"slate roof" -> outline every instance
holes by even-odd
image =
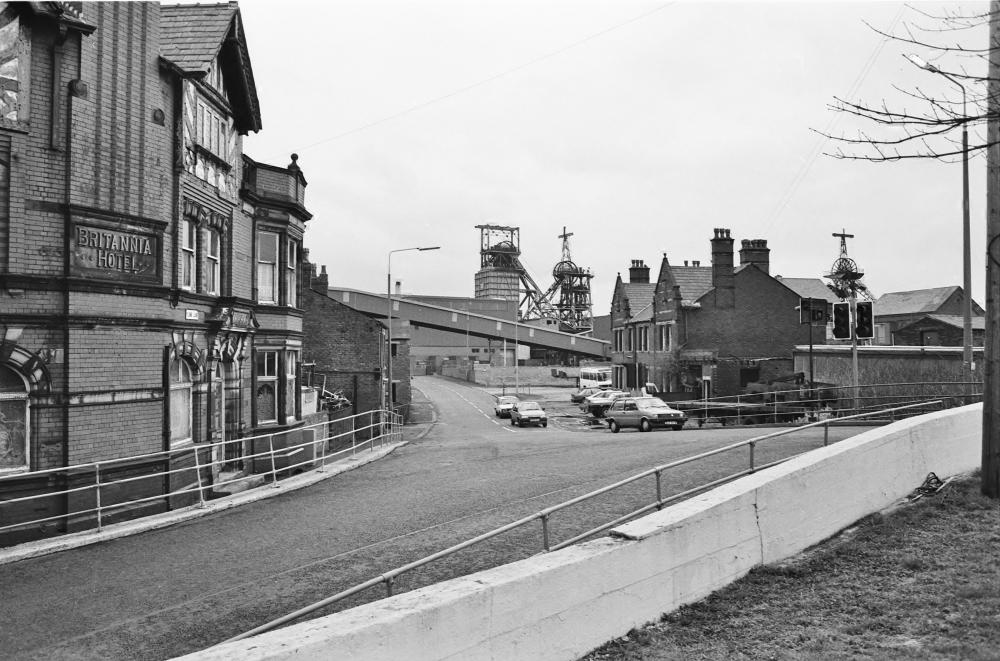
[[[237,1],[222,4],[164,5],[160,6],[160,56],[184,74],[198,78],[206,75],[224,46],[227,54],[221,61],[235,121],[240,132],[259,131],[261,126],[259,101]],[[232,31],[234,41],[227,41]]]
[[[623,283],[625,296],[627,297],[631,314],[631,320],[636,321],[648,320],[652,318],[652,305],[655,288],[655,283]]]
[[[695,301],[713,288],[712,281],[712,267],[705,267],[671,266],[671,271],[676,283],[680,288],[682,300]]]
[[[960,329],[964,327],[964,318],[960,315],[928,314],[918,320],[904,326],[901,328],[907,328],[924,322],[929,319]],[[971,324],[973,330],[985,330],[985,316],[971,316]]]
[[[955,286],[908,291],[885,293],[875,301],[875,316],[882,316],[927,313],[932,313],[938,310],[959,287]]]
[[[823,299],[830,303],[838,302],[840,300],[821,279],[815,278],[793,278],[777,277],[776,279],[802,298],[812,298]]]
[[[226,4],[204,5],[164,5],[160,7],[161,29],[161,55],[186,73],[207,73],[230,29],[232,20],[239,7],[236,2]]]

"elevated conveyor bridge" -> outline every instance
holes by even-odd
[[[550,350],[561,351],[592,358],[603,359],[608,355],[609,343],[603,340],[557,331],[513,321],[414,301],[393,295],[392,300],[392,317],[406,320],[412,325],[496,340],[505,340],[519,344]],[[386,318],[388,313],[386,295],[335,287],[328,290],[329,297],[353,309],[375,318]]]

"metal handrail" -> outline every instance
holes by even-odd
[[[788,461],[797,455],[761,465],[754,465],[754,449],[757,443],[818,426],[825,426],[824,446],[828,446],[828,427],[833,420],[823,420],[758,436],[661,465],[542,510],[384,573],[378,576],[233,637],[223,642],[241,640],[276,628],[377,585],[384,583],[388,597],[393,595],[393,583],[398,576],[497,536],[536,521],[542,521],[542,543],[544,552],[550,552],[580,541],[653,509],[660,509],[664,504],[730,481],[736,478]],[[570,506],[581,503],[652,475],[657,475],[657,500],[651,504],[592,530],[556,545],[550,545],[548,537],[548,520],[551,515]],[[746,446],[750,447],[750,464],[749,468],[664,499],[661,494],[660,476],[664,471]],[[902,410],[941,403],[941,399],[898,407],[893,410]],[[885,410],[836,418],[836,422],[867,417]]]
[[[96,518],[97,531],[103,530],[103,518],[116,511],[193,493],[198,493],[198,508],[205,505],[205,490],[244,481],[260,475],[270,475],[273,488],[279,488],[279,472],[290,473],[310,466],[319,472],[325,471],[328,460],[367,447],[374,451],[377,442],[381,448],[386,442],[401,439],[402,415],[375,409],[343,418],[252,436],[213,442],[192,444],[179,448],[36,471],[0,475],[0,487],[6,482],[29,480],[59,474],[94,474],[94,483],[67,487],[14,498],[0,499],[0,509],[32,501],[62,497],[90,492],[94,494],[94,506],[0,526],[0,533],[57,521],[84,521]],[[267,447],[263,451],[241,455],[240,461],[270,460],[270,470],[205,484],[202,479],[202,471],[233,460],[211,458],[213,449],[236,443],[247,444],[255,441],[267,441]],[[195,483],[175,489],[113,503],[101,503],[102,492],[110,487],[133,484],[145,480],[162,480],[167,476],[194,471]],[[153,461],[167,465],[153,472],[102,481],[102,471],[140,461]],[[312,439],[274,448],[274,437],[289,433],[318,430]],[[285,459],[308,447],[321,448],[322,453],[314,453],[311,458],[277,467],[276,456]],[[329,452],[330,443],[350,436],[351,446]],[[186,458],[194,455],[194,464],[171,468],[169,462],[176,458]],[[351,429],[334,433],[335,425],[350,422]],[[358,444],[357,434],[369,432],[369,437]],[[202,463],[204,454],[209,454],[209,461]],[[357,419],[364,419],[363,424],[357,425]]]

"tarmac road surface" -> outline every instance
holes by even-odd
[[[759,428],[640,432],[591,430],[568,402],[542,402],[553,417],[548,428],[514,428],[493,416],[493,396],[479,387],[436,377],[416,377],[413,385],[436,406],[437,422],[428,434],[381,460],[297,491],[160,530],[0,566],[0,659],[164,659],[201,649],[430,553],[653,466],[767,432]],[[540,551],[540,534],[533,528],[506,540],[464,553],[410,581],[401,580],[399,590],[514,560]],[[673,493],[745,466],[747,456],[742,453],[670,474],[665,481]],[[758,446],[757,461],[818,446],[823,432],[816,430],[802,440],[777,442],[772,450]],[[595,517],[625,505],[609,502],[592,506]],[[831,441],[856,434],[860,428],[831,429]],[[557,524],[552,528],[557,539],[572,535]],[[643,498],[653,500],[647,484]],[[383,596],[376,590],[367,599]]]

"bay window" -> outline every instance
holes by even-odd
[[[297,282],[296,273],[298,253],[298,244],[293,241],[289,241],[288,245],[286,269],[285,294],[285,304],[289,307],[296,307],[297,303]]]
[[[278,304],[278,256],[279,234],[271,232],[257,231],[257,303]]]
[[[285,368],[285,391],[286,395],[285,402],[285,412],[287,420],[294,420],[296,416],[296,405],[298,398],[298,388],[296,376],[297,372],[297,352],[290,351],[286,353]]]

